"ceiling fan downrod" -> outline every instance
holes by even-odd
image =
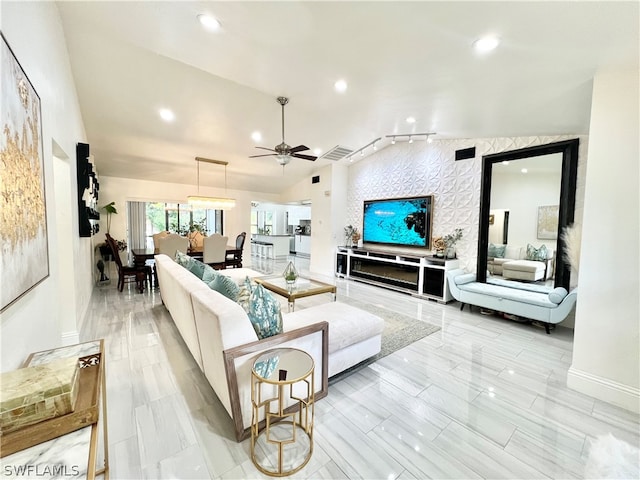
[[[285,123],[284,118],[284,108],[287,103],[288,103],[289,99],[286,97],[277,97],[277,102],[281,105],[282,113],[282,120],[281,118],[282,124],[282,144],[284,144],[285,143],[284,138],[284,127]]]

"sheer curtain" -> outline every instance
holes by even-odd
[[[137,249],[142,249],[146,248],[146,202],[127,201],[128,223],[128,242],[130,250]]]

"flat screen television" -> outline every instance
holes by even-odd
[[[369,243],[401,246],[430,248],[431,244],[433,204],[433,195],[416,197],[370,200],[364,201],[363,218],[363,242]]]

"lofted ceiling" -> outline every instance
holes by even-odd
[[[294,158],[283,170],[273,157],[247,158],[264,152],[254,146],[273,147],[281,142],[281,111],[275,97],[286,96],[291,99],[285,110],[285,141],[292,146],[301,144],[326,152],[338,145],[355,150],[382,136],[381,148],[389,144],[384,135],[436,131],[436,138],[486,137],[588,133],[593,75],[599,68],[638,66],[639,2],[304,2],[64,1],[58,3],[87,135],[101,175],[190,184],[196,184],[196,156],[228,161],[228,188],[277,193],[333,161],[321,158],[314,162]],[[493,52],[478,55],[472,48],[473,41],[485,34],[499,35],[502,44]],[[223,170],[214,167],[200,169],[201,185],[224,186]],[[214,33],[203,29],[196,17],[204,12],[216,16],[222,27]],[[162,107],[173,110],[176,119],[168,124],[157,114]],[[337,93],[333,85],[339,78],[349,82],[346,93]],[[260,130],[263,140],[255,143],[250,134]],[[409,115],[417,120],[412,124],[405,122]]]

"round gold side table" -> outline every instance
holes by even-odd
[[[314,393],[314,363],[312,357],[304,351],[292,348],[279,348],[264,352],[255,361],[252,368],[251,389],[252,414],[251,437],[251,457],[254,464],[261,472],[271,476],[280,477],[293,474],[301,469],[308,463],[313,451]]]

